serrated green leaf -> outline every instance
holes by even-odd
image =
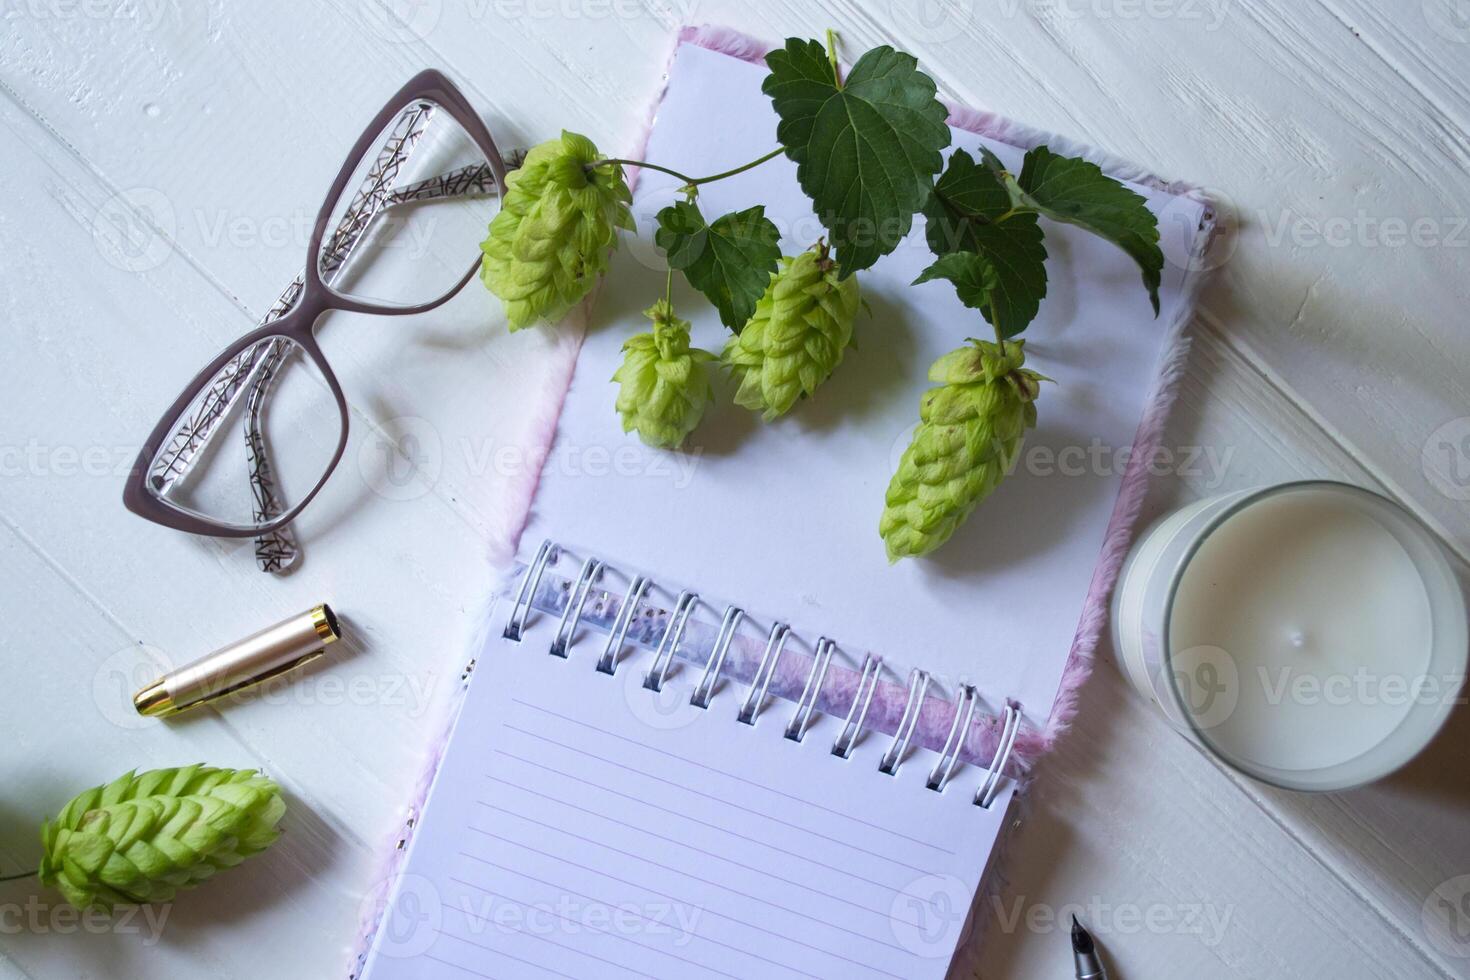
[[[997,174],[990,167],[977,163],[967,151],[956,150],[935,186],[925,209],[927,241],[932,252],[940,258],[954,252],[977,254],[992,267],[997,280],[986,315],[1004,338],[1020,335],[1035,317],[1047,291],[1046,250],[1036,213],[1014,210],[1011,196]],[[987,163],[994,159],[986,150]]]
[[[765,291],[780,258],[779,231],[759,206],[721,216],[709,225],[694,202],[678,202],[659,211],[655,242],[665,250],[670,267],[683,273],[691,285],[700,292],[717,308],[723,324],[737,333],[753,315],[756,303]]]
[[[973,252],[951,252],[940,257],[913,281],[913,286],[939,279],[947,280],[953,285],[960,300],[968,307],[979,310],[993,323],[993,313],[994,297],[1000,286],[999,276],[993,264],[985,257]],[[1011,337],[1002,331],[1002,337],[1007,339]]]
[[[1138,263],[1156,316],[1160,309],[1159,294],[1164,258],[1159,242],[1158,220],[1148,208],[1144,197],[1106,174],[1095,164],[1079,158],[1061,156],[1042,146],[1027,153],[1019,179],[1005,172],[1002,177],[1014,206],[1033,209],[1053,220],[1075,225],[1113,242]],[[986,160],[993,170],[999,168],[999,162]]]
[[[868,267],[896,248],[912,226],[912,217],[924,204],[943,163],[941,151],[950,141],[946,110],[935,97],[935,83],[918,68],[915,58],[885,45],[864,53],[843,82],[839,82],[820,42],[793,38],[765,59],[771,71],[762,87],[781,119],[776,135],[798,167],[798,180],[828,232],[843,276]]]

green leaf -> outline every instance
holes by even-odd
[[[820,42],[793,38],[766,58],[770,71],[762,86],[780,118],[776,135],[798,167],[797,178],[830,236],[843,277],[870,266],[896,248],[912,226],[913,214],[923,206],[943,163],[941,151],[950,141],[946,109],[935,99],[935,82],[918,69],[915,58],[885,45],[866,52],[840,82]]]
[[[971,252],[951,252],[940,257],[913,281],[913,286],[943,278],[952,283],[959,298],[967,306],[981,311],[994,324],[994,297],[1000,286],[999,275],[994,265],[984,256]],[[1002,337],[1009,340],[1012,335],[1002,332]]]
[[[1138,263],[1156,316],[1160,309],[1159,295],[1164,258],[1160,248],[1157,218],[1147,207],[1145,198],[1104,173],[1098,166],[1083,159],[1061,156],[1042,146],[1027,153],[1019,180],[1006,172],[1002,177],[1015,206],[1032,209],[1053,220],[1078,226],[1116,244]]]
[[[956,150],[935,186],[925,210],[927,241],[932,252],[941,258],[955,252],[977,254],[991,266],[997,281],[986,306],[987,316],[1004,338],[1020,335],[1035,317],[1047,292],[1046,251],[1043,232],[1035,213],[1015,210],[1008,190],[990,166],[977,163],[966,150]],[[985,150],[986,164],[999,162]]]
[[[722,322],[737,334],[750,319],[776,268],[780,257],[779,230],[765,215],[763,205],[725,214],[709,225],[694,202],[678,202],[658,212],[655,242],[665,250],[670,267],[678,271],[717,308]]]

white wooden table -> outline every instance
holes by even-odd
[[[25,882],[0,886],[0,977],[340,977],[363,895],[456,668],[487,575],[481,533],[499,505],[507,473],[494,451],[525,443],[523,403],[539,388],[546,335],[506,335],[499,309],[477,286],[428,317],[344,324],[332,358],[353,396],[355,436],[337,477],[299,525],[309,551],[300,572],[281,581],[256,572],[248,545],[196,540],[134,519],[119,504],[122,471],[157,413],[199,363],[249,327],[301,265],[309,224],[327,183],[365,118],[409,75],[428,64],[449,70],[511,145],[528,145],[566,126],[625,150],[655,90],[670,30],[682,21],[725,23],[770,39],[837,26],[851,51],[887,40],[916,53],[949,95],[1109,149],[1166,175],[1204,182],[1232,206],[1237,230],[1211,292],[1169,445],[1210,449],[1219,461],[1161,479],[1149,512],[1207,493],[1306,475],[1341,477],[1390,492],[1422,515],[1462,559],[1470,555],[1470,210],[1470,11],[1462,0],[930,0],[768,0],[392,0],[396,20],[375,0],[6,0],[0,4],[0,391],[0,611],[4,704],[0,711],[0,875],[36,862],[35,825],[79,788],[125,770],[196,761],[267,768],[291,794],[290,834],[252,866],[181,900],[163,924],[77,922]],[[1470,847],[1469,712],[1461,709],[1427,755],[1382,786],[1312,798],[1268,790],[1221,769],[1168,730],[1105,663],[1087,690],[1079,727],[1047,762],[1010,845],[1002,900],[978,909],[989,935],[971,961],[985,978],[1071,976],[1064,920],[1075,907],[1094,925],[1120,977],[1470,977]],[[178,663],[324,598],[341,603],[355,637],[348,661],[253,702],[167,726],[130,717],[126,697],[161,658]],[[383,448],[404,431],[420,436],[419,472],[406,482],[385,478]]]

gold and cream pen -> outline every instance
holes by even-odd
[[[140,715],[162,717],[212,702],[300,667],[324,655],[326,647],[341,637],[339,621],[328,605],[321,605],[220,649],[197,661],[170,672],[134,695],[134,705]]]

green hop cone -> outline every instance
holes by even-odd
[[[725,346],[722,359],[738,383],[735,403],[762,414],[767,422],[788,412],[801,395],[809,396],[835,371],[852,339],[854,322],[861,301],[856,276],[839,281],[837,265],[829,257],[825,243],[794,257],[783,257],[749,323]]]
[[[909,557],[923,557],[940,547],[1007,475],[1019,452],[1025,431],[1036,424],[1035,400],[1044,376],[1024,368],[1024,341],[1006,341],[1001,344],[972,340],[970,345],[944,355],[930,368],[929,379],[942,385],[926,392],[920,405],[921,422],[888,487],[880,528],[890,562]]]
[[[654,324],[652,332],[635,335],[623,346],[624,360],[611,379],[621,384],[615,406],[622,418],[624,432],[636,430],[644,443],[657,448],[676,449],[698,424],[713,396],[713,389],[704,365],[715,357],[712,353],[690,346],[690,323],[675,316],[668,300],[660,300],[644,312]]]
[[[501,209],[490,224],[488,237],[483,243],[482,282],[504,302],[512,331],[543,321],[557,321],[590,292],[599,276],[606,270],[619,228],[632,230],[631,197],[621,166],[609,163],[588,171],[585,166],[602,158],[593,143],[584,136],[564,131],[559,139],[548,140],[529,151],[522,166],[509,174]]]
[[[44,850],[38,876],[42,883],[60,890],[70,904],[79,909],[172,900],[178,889],[190,887],[266,848],[278,838],[277,825],[286,810],[278,784],[255,771],[193,766],[128,773],[109,784],[76,795],[41,831]]]

